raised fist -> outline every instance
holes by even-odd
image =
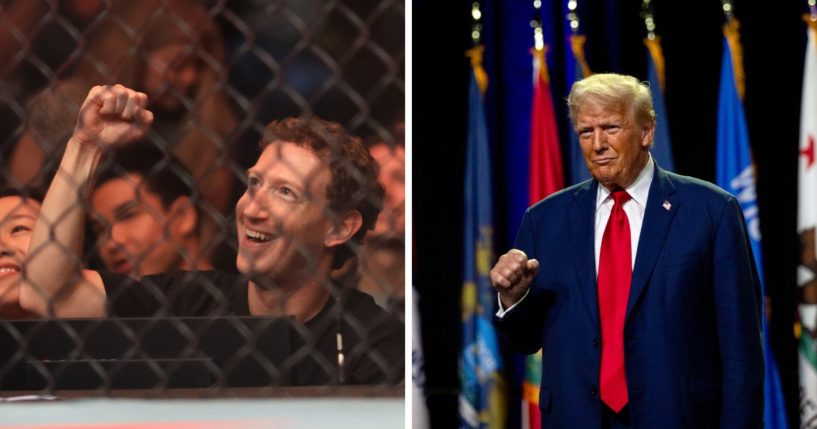
[[[490,277],[493,287],[499,294],[503,307],[506,309],[517,302],[524,296],[530,285],[533,279],[538,272],[539,264],[536,259],[528,259],[527,255],[522,251],[517,249],[513,249],[500,257],[497,263],[490,272]]]
[[[80,108],[79,114],[73,137],[84,145],[93,146],[98,149],[132,142],[141,139],[147,132],[153,122],[153,114],[146,109],[148,99],[146,94],[132,90],[118,84],[113,86],[95,86],[91,90]]]

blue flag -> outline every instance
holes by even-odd
[[[759,215],[755,187],[755,178],[750,151],[748,129],[739,89],[742,84],[736,77],[743,73],[735,73],[736,68],[743,67],[739,64],[733,64],[732,49],[725,36],[720,85],[718,111],[716,174],[717,184],[735,196],[740,203],[746,222],[757,269],[761,284],[762,297],[765,297],[765,284],[763,272]],[[787,422],[779,374],[773,352],[769,343],[768,329],[765,312],[761,312],[763,330],[765,366],[764,389],[764,411],[765,429],[787,429]],[[734,33],[734,46],[739,48]],[[760,302],[762,310],[765,303]]]
[[[492,321],[496,297],[489,279],[489,271],[493,262],[493,244],[492,201],[489,146],[482,93],[478,84],[478,76],[482,76],[485,86],[484,72],[479,73],[476,66],[470,80],[467,149],[464,196],[465,200],[464,220],[462,313],[463,329],[460,369],[460,404],[461,428],[504,428],[504,386],[501,374],[502,364],[495,330]]]
[[[653,104],[653,108],[656,114],[655,144],[650,151],[654,159],[661,168],[668,171],[675,171],[668,122],[664,100],[663,92],[661,83],[663,79],[659,77],[659,73],[654,56],[654,53],[648,50],[647,60],[648,62],[648,80],[652,94]],[[660,45],[658,46],[656,54],[660,54]],[[651,41],[657,44],[656,40]]]
[[[590,174],[587,168],[581,148],[576,134],[571,123],[568,131],[569,139],[568,145],[569,179],[569,185],[577,184],[586,180],[590,179]],[[567,86],[569,92],[574,83],[586,77],[581,62],[583,59],[583,52],[584,36],[577,35],[573,35],[569,37],[568,49],[566,49],[567,65]]]

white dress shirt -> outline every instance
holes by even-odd
[[[650,187],[654,174],[654,162],[652,156],[632,184],[625,189],[632,199],[624,203],[623,208],[629,221],[631,237],[632,265],[634,267],[644,215]],[[598,271],[602,239],[614,204],[610,190],[600,184],[597,189],[595,220],[594,250],[595,258],[596,276]],[[499,308],[495,316],[502,318],[506,312],[512,309],[528,295],[527,291],[522,299],[507,309],[504,309],[498,294]]]
[[[643,220],[650,187],[654,173],[654,163],[651,156],[647,163],[633,183],[625,189],[632,199],[624,203],[623,208],[630,224],[632,265],[634,267]],[[614,204],[610,190],[600,184],[597,191],[595,225],[595,257],[596,275],[598,275],[599,260],[603,236]]]

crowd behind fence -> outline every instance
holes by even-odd
[[[401,0],[298,1],[110,0],[7,0],[0,3],[0,253],[0,391],[34,391],[195,388],[366,385],[393,385],[403,383],[404,303],[404,6]]]

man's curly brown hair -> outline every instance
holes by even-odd
[[[310,149],[320,158],[327,162],[331,171],[331,179],[326,191],[330,212],[328,216],[336,223],[343,214],[356,209],[362,216],[362,226],[349,241],[338,247],[334,255],[332,269],[340,268],[345,262],[356,254],[355,249],[362,241],[367,232],[373,229],[379,214],[383,207],[384,189],[378,179],[378,165],[364,145],[361,139],[348,133],[340,124],[328,121],[313,116],[308,118],[287,118],[269,123],[264,130],[260,144],[262,150],[268,145],[275,142],[290,142]]]

